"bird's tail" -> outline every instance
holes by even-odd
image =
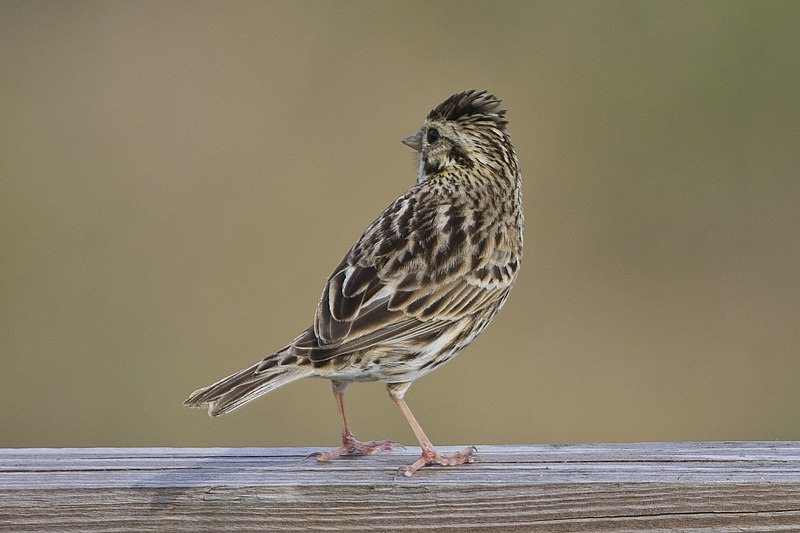
[[[283,385],[313,374],[312,369],[290,364],[281,365],[279,360],[280,356],[276,354],[268,357],[250,367],[229,376],[209,386],[196,390],[184,402],[184,406],[195,407],[207,407],[210,416],[216,416],[230,412],[250,401]]]

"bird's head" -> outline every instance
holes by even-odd
[[[507,146],[510,147],[506,130],[505,110],[500,109],[500,100],[485,91],[470,90],[453,95],[440,104],[429,113],[420,131],[404,139],[403,143],[418,151],[420,160],[417,183],[421,183],[434,176],[449,171],[472,168],[478,164],[489,164],[498,157],[508,160],[509,156]]]

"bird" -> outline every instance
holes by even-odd
[[[223,415],[279,387],[305,377],[320,377],[330,380],[342,428],[342,447],[311,455],[323,462],[345,455],[370,455],[400,446],[392,441],[357,441],[345,414],[344,393],[352,382],[382,381],[422,447],[420,457],[402,470],[406,477],[429,465],[451,466],[474,462],[475,446],[451,453],[438,453],[403,399],[411,384],[454,358],[482,332],[505,303],[518,276],[523,253],[524,224],[521,169],[507,129],[506,112],[498,98],[486,91],[468,90],[452,95],[430,111],[419,130],[401,141],[418,153],[416,183],[387,207],[364,232],[329,276],[317,305],[313,324],[280,349],[247,368],[192,393],[183,405],[207,408],[210,416]]]

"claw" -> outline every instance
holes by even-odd
[[[301,461],[303,462],[306,461],[312,457],[317,458],[321,455],[322,455],[322,452],[313,452],[303,457]]]
[[[325,452],[314,452],[305,457],[304,460],[314,457],[319,461],[328,461],[344,455],[372,455],[382,451],[389,451],[395,449],[395,447],[402,447],[402,445],[389,440],[377,441],[369,441],[361,442],[352,437],[343,440],[343,445],[339,448]]]
[[[444,466],[452,466],[474,462],[474,455],[477,451],[476,446],[471,446],[466,449],[448,454],[439,454],[432,450],[424,450],[419,459],[404,469],[401,469],[405,477],[410,477],[417,471],[423,467],[434,464],[438,464]]]

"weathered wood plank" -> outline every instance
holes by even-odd
[[[706,442],[702,443],[647,443],[548,446],[479,446],[479,463],[456,467],[424,469],[408,480],[397,472],[417,456],[417,448],[369,457],[348,458],[324,464],[301,459],[316,449],[294,448],[187,449],[176,448],[0,449],[0,531],[30,531],[381,531],[394,529],[464,531],[800,531],[800,442]]]

